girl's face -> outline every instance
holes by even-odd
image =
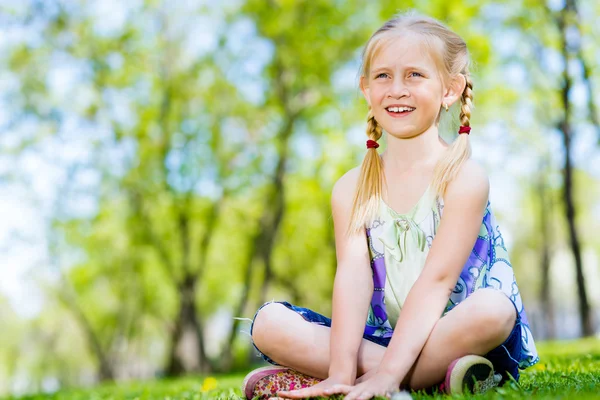
[[[451,104],[458,98],[451,92],[449,97],[448,92],[445,88],[436,65],[418,36],[407,34],[398,38],[392,39],[383,46],[372,60],[369,75],[361,77],[361,88],[376,120],[388,134],[400,138],[408,138],[416,136],[424,132],[435,124],[443,103]]]

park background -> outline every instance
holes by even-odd
[[[473,156],[490,174],[492,204],[510,253],[534,335],[539,340],[596,336],[600,330],[600,135],[600,3],[595,0],[454,1],[290,0],[165,1],[153,0],[1,0],[0,11],[0,395],[45,392],[109,382],[249,370],[259,360],[251,349],[248,320],[262,302],[274,299],[287,300],[329,315],[336,264],[330,202],[331,186],[346,171],[360,163],[365,153],[366,104],[357,88],[361,48],[378,27],[397,12],[413,9],[440,19],[465,38],[473,56],[474,108],[471,119]],[[453,140],[457,121],[442,121],[444,137]]]

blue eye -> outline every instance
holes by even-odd
[[[411,76],[414,76],[412,75],[417,74],[419,76],[424,76],[418,72],[411,72]]]
[[[389,75],[386,73],[382,73],[378,74],[375,78],[376,79],[382,77],[386,77]]]

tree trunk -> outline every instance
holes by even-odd
[[[77,301],[68,295],[63,295],[62,298],[65,303],[73,312],[84,332],[91,350],[98,361],[98,377],[101,382],[109,382],[114,380],[115,375],[112,367],[96,333],[85,315],[77,303]]]
[[[62,288],[60,288],[57,297],[74,315],[86,338],[91,353],[95,356],[98,363],[98,377],[99,381],[104,382],[114,381],[115,375],[108,353],[105,349],[110,349],[110,347],[103,347],[100,338],[78,302],[77,295],[67,276],[61,268],[60,254],[56,240],[57,236],[49,227],[45,234],[49,238],[48,249],[50,260],[50,265],[55,268],[62,284]],[[70,191],[61,190],[54,206],[55,210],[54,215],[60,215],[60,211],[64,206],[64,197]],[[77,165],[67,169],[67,182],[73,182],[77,169]]]
[[[585,282],[579,237],[575,222],[576,216],[576,211],[573,199],[573,183],[571,159],[570,135],[570,131],[569,127],[563,124],[563,142],[565,146],[564,185],[563,195],[569,231],[570,246],[574,257],[576,270],[576,279],[578,291],[579,310],[581,322],[581,334],[584,336],[590,336],[594,334],[592,325],[590,309]]]
[[[287,143],[293,127],[293,121],[289,120],[282,132],[282,148],[272,183],[272,188],[265,204],[267,205],[259,223],[259,230],[253,240],[252,252],[246,265],[244,282],[245,281],[244,291],[234,312],[235,317],[241,316],[248,300],[252,273],[252,265],[257,258],[263,261],[265,273],[259,296],[259,305],[264,304],[269,284],[273,278],[271,263],[271,255],[276,235],[284,213],[284,188],[283,181],[285,173],[285,165],[287,161]],[[231,364],[232,358],[231,350],[238,333],[240,321],[235,319],[225,348],[222,354],[223,368]]]
[[[273,274],[271,261],[272,250],[274,246],[277,233],[284,214],[285,202],[285,187],[283,182],[286,170],[286,165],[288,161],[288,142],[294,127],[295,118],[289,116],[280,134],[280,155],[273,178],[271,195],[267,202],[268,206],[261,220],[261,239],[258,245],[258,256],[263,261],[265,268],[265,273],[263,283],[260,291],[259,304],[264,303],[270,282],[273,278]]]
[[[546,167],[543,166],[540,173],[538,192],[539,196],[540,212],[539,216],[541,228],[541,261],[540,266],[542,278],[540,294],[540,300],[544,317],[544,338],[555,338],[556,334],[555,329],[555,323],[554,308],[551,295],[550,254],[551,242],[549,223],[549,215],[552,215],[551,207],[552,201],[548,199],[545,175]]]
[[[230,333],[224,348],[219,358],[221,361],[219,367],[220,371],[227,371],[231,369],[233,362],[233,352],[232,354],[233,345],[237,337],[240,323],[240,319],[234,319]],[[250,291],[252,272],[253,257],[250,257],[246,265],[244,273],[244,285],[242,294],[233,314],[234,317],[238,318],[242,316],[246,307],[248,300]]]
[[[288,159],[288,145],[298,113],[292,113],[287,110],[286,115],[286,120],[279,134],[279,159],[273,177],[269,194],[265,200],[265,208],[259,223],[259,228],[252,240],[251,253],[248,258],[245,271],[245,287],[237,307],[234,311],[234,317],[241,316],[248,301],[252,274],[252,266],[257,259],[262,260],[265,270],[264,278],[260,289],[258,305],[262,305],[265,301],[268,286],[273,278],[271,263],[271,255],[275,240],[285,209],[285,187],[283,181],[285,176]],[[221,356],[223,369],[232,364],[232,348],[239,330],[239,320],[235,320],[224,350]],[[280,89],[280,99],[284,104],[286,97],[285,90]],[[280,82],[278,87],[282,87]]]
[[[197,318],[197,313],[195,301],[195,289],[196,281],[194,275],[187,275],[181,285],[179,285],[180,301],[179,312],[171,336],[171,345],[168,365],[166,371],[166,376],[178,376],[186,372],[209,372],[211,369],[206,357],[203,337],[202,332],[202,327]]]
[[[572,128],[570,122],[570,116],[571,112],[570,108],[569,95],[572,84],[568,69],[569,53],[567,41],[567,27],[566,22],[569,13],[574,11],[574,0],[566,1],[565,6],[557,20],[561,36],[561,49],[564,62],[563,79],[562,99],[564,111],[564,118],[558,126],[562,133],[564,151],[565,149],[563,199],[565,206],[565,214],[567,221],[569,233],[570,245],[575,261],[579,306],[581,332],[582,336],[589,336],[593,335],[593,331],[590,308],[587,295],[583,270],[580,242],[575,222],[576,218],[576,210],[573,198],[573,176],[571,154],[572,150],[571,146],[572,132]]]

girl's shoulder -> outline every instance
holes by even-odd
[[[484,198],[486,203],[489,196],[489,180],[488,175],[483,166],[474,160],[468,158],[462,165],[458,171],[454,179],[448,183],[444,197],[444,203],[453,202],[457,202],[467,197]]]
[[[332,194],[332,202],[352,202],[353,197],[357,186],[360,175],[360,165],[348,171],[338,179],[335,183],[333,187]]]

